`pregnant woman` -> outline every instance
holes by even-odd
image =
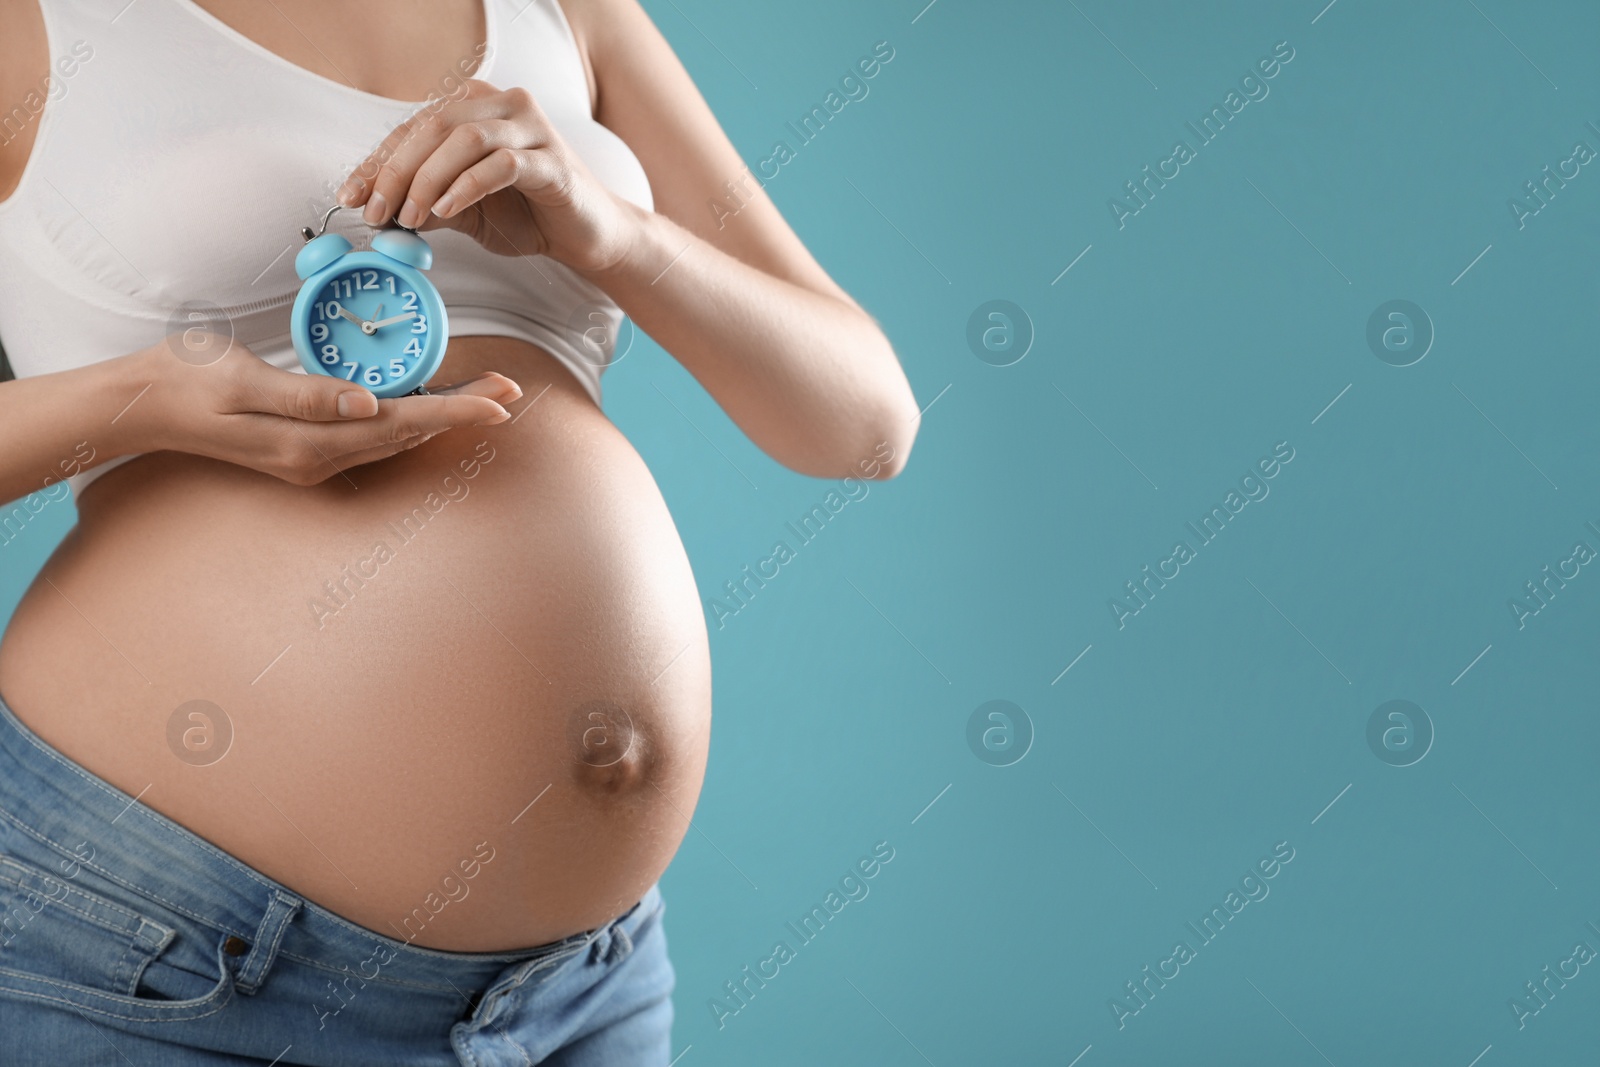
[[[79,521],[20,601],[0,648],[0,1059],[9,1064],[661,1064],[669,1061],[672,981],[656,884],[687,830],[706,764],[711,707],[708,643],[693,577],[668,510],[644,463],[599,408],[599,380],[625,313],[684,365],[760,448],[794,470],[821,477],[892,477],[905,463],[919,415],[893,351],[874,321],[820,269],[748,173],[680,64],[635,0],[9,0],[0,6],[0,106],[0,224],[0,335],[17,378],[0,385],[0,500],[77,491]],[[340,204],[328,227],[361,243],[385,225],[423,230],[451,326],[448,353],[427,394],[380,400],[351,381],[301,372],[288,335],[300,231]]]

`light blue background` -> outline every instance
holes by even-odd
[[[1595,847],[1599,568],[1587,567],[1520,631],[1506,602],[1600,522],[1594,247],[1600,232],[1600,166],[1589,165],[1520,231],[1506,201],[1581,140],[1600,150],[1600,6],[1491,0],[1081,4],[937,2],[769,4],[651,0],[650,9],[752,165],[880,39],[896,57],[767,188],[822,263],[886,326],[927,412],[908,471],[846,509],[713,637],[717,719],[706,786],[692,830],[665,881],[678,986],[680,1064],[1435,1064],[1490,1067],[1585,1062],[1600,1035],[1600,966],[1587,966],[1520,1030],[1507,1001],[1583,941],[1599,951],[1600,869]],[[747,443],[684,372],[643,338],[607,377],[608,408],[660,479],[707,597],[761,558],[831,486],[785,472]],[[1106,605],[1281,440],[1295,460],[1123,630]],[[1273,48],[1287,39],[1296,57],[1121,231],[1106,205]],[[708,1002],[771,948],[879,840],[896,852],[869,887],[720,1029]],[[1381,363],[1365,344],[1368,314],[1394,297],[1419,303],[1438,332],[1427,358],[1405,369]],[[1033,721],[1033,748],[1012,767],[987,766],[967,748],[967,717],[989,699],[1016,701]],[[1367,717],[1395,697],[1422,705],[1438,733],[1426,759],[1397,769],[1367,747]],[[1037,337],[1019,364],[993,368],[967,348],[967,317],[992,298],[1025,308]],[[1,554],[0,611],[7,612],[72,518],[54,504]],[[1210,946],[1187,931],[1281,840],[1296,856]],[[1182,938],[1199,955],[1120,1030],[1107,1002]]]

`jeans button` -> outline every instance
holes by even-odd
[[[223,950],[226,955],[237,958],[246,955],[250,950],[250,944],[239,937],[230,935],[223,944]]]

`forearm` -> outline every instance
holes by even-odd
[[[119,417],[147,383],[139,377],[139,363],[133,356],[95,363],[86,367],[0,383],[0,500],[11,502],[113,458],[143,450],[129,432],[131,421]]]
[[[694,375],[752,441],[779,462],[802,473],[822,477],[861,476],[861,465],[887,442],[895,458],[880,468],[877,477],[893,476],[905,462],[917,429],[918,415],[914,397],[889,342],[872,318],[847,300],[825,295],[768,274],[723,252],[660,215],[637,210],[639,226],[630,252],[615,268],[586,275],[619,303],[625,312]]]

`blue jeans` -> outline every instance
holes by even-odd
[[[494,1067],[540,1063],[572,1067],[668,1064],[674,975],[667,953],[659,889],[653,886],[631,910],[603,927],[536,948],[495,954],[445,952],[421,948],[359,927],[293,893],[86,771],[36,737],[0,700],[0,1061],[8,1065],[347,1065],[360,1064]]]

